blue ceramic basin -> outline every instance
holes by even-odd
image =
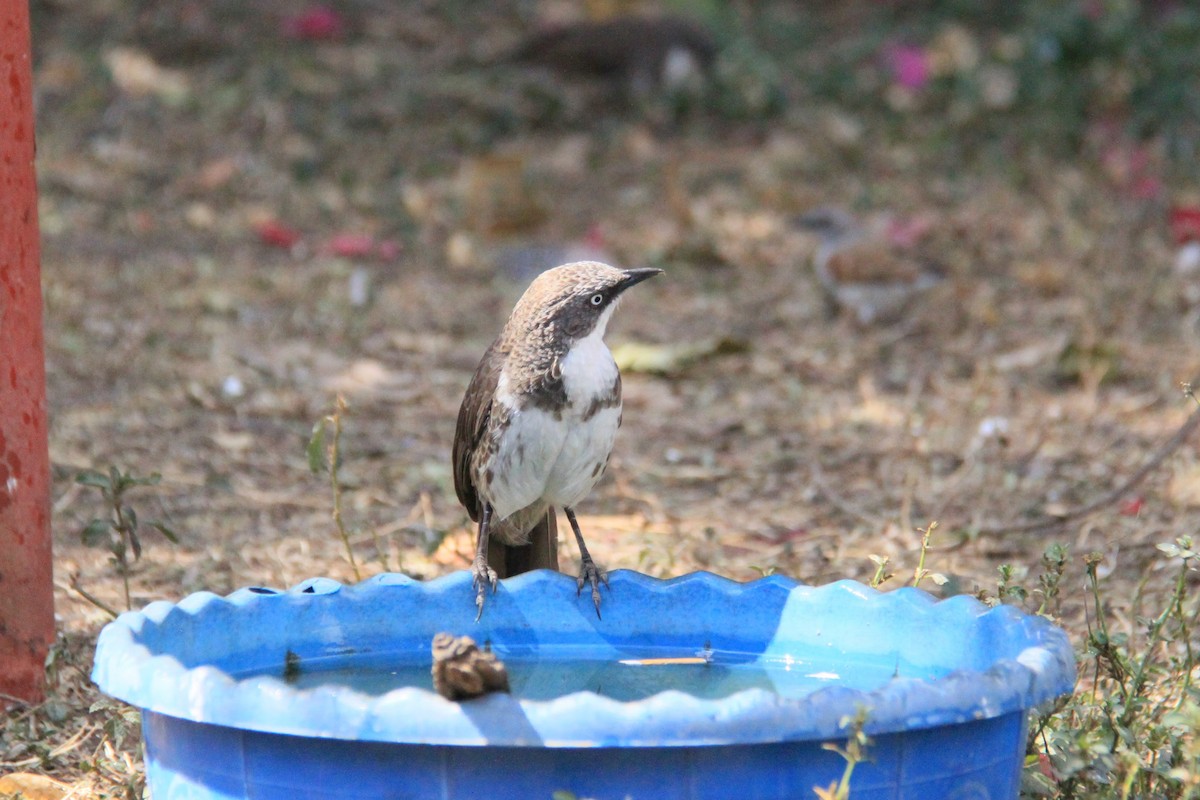
[[[874,745],[852,780],[853,800],[1008,800],[1017,796],[1029,708],[1073,689],[1073,654],[1063,631],[1007,606],[989,608],[966,596],[938,602],[919,589],[878,592],[850,580],[813,588],[774,576],[742,585],[705,572],[664,581],[627,571],[614,572],[598,620],[588,597],[577,598],[574,578],[541,570],[504,581],[477,623],[469,574],[462,571],[427,583],[388,573],[349,587],[327,579],[312,579],[284,592],[252,587],[223,598],[207,592],[125,614],[104,629],[98,643],[93,678],[106,693],[143,709],[148,778],[155,800],[225,798],[326,800],[330,798],[549,799],[557,790],[596,800],[803,799],[840,776],[844,763],[820,743],[845,740],[845,719],[864,706]],[[509,666],[515,693],[451,703],[420,684],[428,669],[432,636],[440,631],[469,635],[491,647]],[[663,666],[657,659],[682,657],[688,664]]]

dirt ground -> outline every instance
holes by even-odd
[[[938,520],[929,566],[951,578],[940,591],[995,591],[998,564],[1035,569],[1049,541],[1072,547],[1064,620],[1081,633],[1082,553],[1101,551],[1120,619],[1139,579],[1166,580],[1154,545],[1194,531],[1200,502],[1200,462],[1194,442],[1177,450],[1138,487],[1089,517],[1049,531],[979,533],[1066,512],[1110,491],[1147,461],[1193,410],[1179,385],[1200,375],[1200,342],[1166,222],[1168,206],[1200,196],[1200,186],[1163,166],[1164,193],[1137,197],[1087,148],[1072,160],[996,142],[965,149],[897,135],[897,125],[820,100],[797,76],[824,52],[811,46],[778,53],[782,112],[735,121],[702,109],[677,118],[624,100],[599,84],[497,61],[537,19],[580,12],[570,3],[355,2],[342,9],[344,30],[331,39],[297,37],[287,21],[300,5],[46,0],[33,6],[58,614],[63,634],[54,711],[24,712],[0,747],[0,771],[35,770],[116,797],[136,782],[136,740],[114,738],[109,709],[87,710],[99,697],[83,679],[105,612],[74,587],[122,611],[123,585],[105,549],[82,545],[79,530],[104,511],[94,490],[73,482],[77,471],[114,465],[164,478],[129,497],[141,517],[164,519],[181,539],[173,546],[150,530],[131,578],[133,605],[253,584],[285,587],[315,575],[354,580],[332,525],[329,478],[310,473],[304,447],[314,424],[344,395],[344,511],[364,573],[398,569],[424,579],[466,566],[473,533],[454,493],[448,454],[459,402],[474,367],[528,279],[503,267],[515,247],[601,240],[614,263],[666,270],[626,298],[611,327],[610,345],[717,350],[652,372],[626,369],[624,423],[608,475],[579,509],[590,550],[602,565],[668,576],[706,568],[744,581],[771,570],[811,583],[873,575],[872,554],[888,556],[897,572],[914,568],[919,526]],[[810,265],[816,242],[788,224],[796,214],[823,204],[920,221],[949,278],[896,323],[864,327],[827,313]],[[797,11],[780,2],[753,13],[820,28],[836,50],[838,10]],[[576,569],[575,544],[563,540],[563,570]]]

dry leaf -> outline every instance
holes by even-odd
[[[324,383],[326,390],[350,395],[374,392],[398,386],[402,378],[382,363],[373,359],[360,359],[352,364],[344,371],[327,379]]]
[[[531,228],[546,218],[547,211],[534,189],[526,157],[522,155],[506,155],[493,154],[465,160],[460,175],[460,190],[467,216],[473,228],[493,234],[510,234]]]
[[[212,438],[215,443],[224,450],[233,453],[242,453],[250,449],[254,444],[254,438],[252,434],[245,432],[234,432],[219,430],[213,434]]]
[[[177,105],[187,98],[188,86],[184,73],[161,67],[147,54],[136,49],[119,47],[108,51],[103,58],[110,71],[114,82],[123,92],[135,96],[154,96],[171,105]]]
[[[619,368],[624,371],[668,375],[676,374],[697,362],[711,357],[749,352],[750,347],[747,341],[724,336],[693,343],[669,344],[653,344],[629,342],[615,346],[611,352]]]
[[[12,773],[0,778],[0,798],[20,797],[24,800],[62,800],[67,794],[70,787],[45,776],[29,773]]]
[[[1049,258],[1021,262],[1015,266],[1015,277],[1022,284],[1045,296],[1052,296],[1062,293],[1067,287],[1069,279],[1072,273],[1072,268],[1063,261]]]
[[[1192,508],[1200,507],[1200,464],[1192,464],[1180,468],[1171,476],[1167,489],[1167,495],[1172,502],[1177,505]]]

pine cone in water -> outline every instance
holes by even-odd
[[[472,638],[466,636],[456,637],[447,633],[437,633],[432,642],[433,665],[432,672],[434,689],[442,696],[455,701],[475,698],[491,692],[510,691],[507,673],[503,664],[493,653],[480,650]]]

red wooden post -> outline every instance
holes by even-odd
[[[42,299],[40,279],[34,151],[30,30],[26,0],[0,0],[0,709],[5,705],[5,696],[33,702],[42,698],[45,655],[54,638],[53,596],[49,501],[49,466],[45,396]]]

